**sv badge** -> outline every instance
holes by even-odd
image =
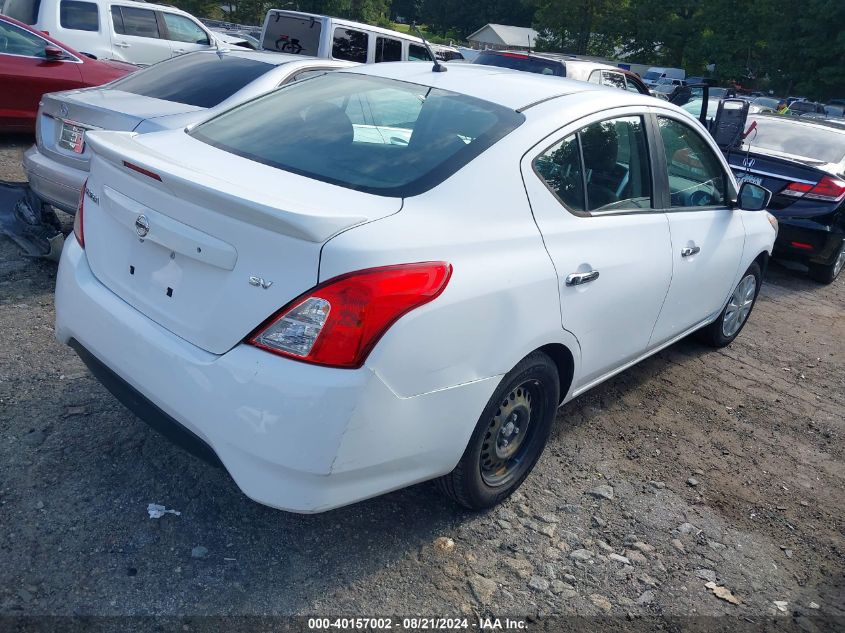
[[[266,290],[272,286],[273,282],[271,281],[265,281],[263,278],[255,276],[250,276],[249,280],[249,284],[256,287],[260,287]]]

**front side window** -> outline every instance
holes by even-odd
[[[423,46],[415,44],[409,44],[408,59],[410,61],[432,61],[427,49]]]
[[[366,63],[369,43],[369,35],[365,32],[352,29],[336,28],[334,33],[332,55],[336,59],[350,61],[360,63]]]
[[[99,31],[98,7],[95,3],[76,0],[62,0],[60,6],[60,23],[61,27],[68,29],[87,31]]]
[[[196,127],[190,134],[199,140],[241,157],[313,179],[379,195],[398,197],[416,195],[436,186],[522,123],[525,115],[489,102],[443,90],[406,82],[337,71],[324,76],[294,83],[232,109]]]
[[[205,31],[188,18],[175,14],[164,12],[163,14],[168,33],[168,40],[187,43],[209,45],[209,38]]]
[[[112,89],[148,97],[206,108],[214,107],[265,73],[273,69],[272,65],[259,61],[222,53],[186,55],[175,57],[130,74],[112,84]]]
[[[382,62],[401,61],[402,55],[402,45],[401,41],[391,38],[377,37],[376,41],[375,62],[377,63]]]
[[[115,31],[116,33],[131,36],[154,38],[159,38],[160,36],[158,25],[154,11],[146,9],[140,9],[132,7],[120,6],[112,6],[112,15]]]
[[[46,57],[45,50],[47,42],[41,38],[25,30],[4,21],[0,21],[0,43],[5,43],[4,47],[0,49],[0,54],[17,55],[31,57]]]
[[[726,174],[714,152],[701,136],[685,123],[663,117],[658,117],[658,127],[666,158],[670,196],[670,204],[671,208],[705,206],[722,206],[726,204]]]
[[[535,160],[535,170],[549,188],[567,208],[573,211],[613,211],[651,208],[651,178],[646,137],[642,118],[638,116],[616,118],[590,124],[545,152]]]

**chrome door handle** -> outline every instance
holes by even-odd
[[[568,275],[565,280],[566,286],[575,286],[584,284],[593,281],[599,277],[599,271],[595,270],[581,273],[573,273]]]
[[[681,249],[681,257],[688,257],[699,253],[701,249],[697,245],[692,247],[685,247]]]

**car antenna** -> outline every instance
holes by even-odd
[[[434,72],[447,72],[448,68],[444,65],[440,63],[429,44],[418,27],[417,26],[415,21],[412,21],[411,27],[420,38],[422,41],[427,51],[434,63],[432,70]]]

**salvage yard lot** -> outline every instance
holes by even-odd
[[[827,631],[845,618],[845,317],[845,277],[826,287],[774,262],[748,325],[733,345],[718,351],[684,340],[563,407],[541,462],[515,496],[487,513],[471,514],[450,505],[428,483],[321,515],[299,517],[250,502],[226,475],[174,447],[133,416],[94,380],[74,353],[53,339],[55,263],[23,259],[10,241],[0,237],[0,521],[0,615],[190,615],[217,614],[474,615],[736,615],[758,624],[770,617],[810,617],[805,626]],[[21,180],[20,157],[31,138],[0,138],[0,179]],[[155,520],[147,518],[147,503],[159,503],[182,512]],[[739,600],[738,606],[717,597],[705,584],[713,579]],[[783,613],[774,601],[787,602]]]

